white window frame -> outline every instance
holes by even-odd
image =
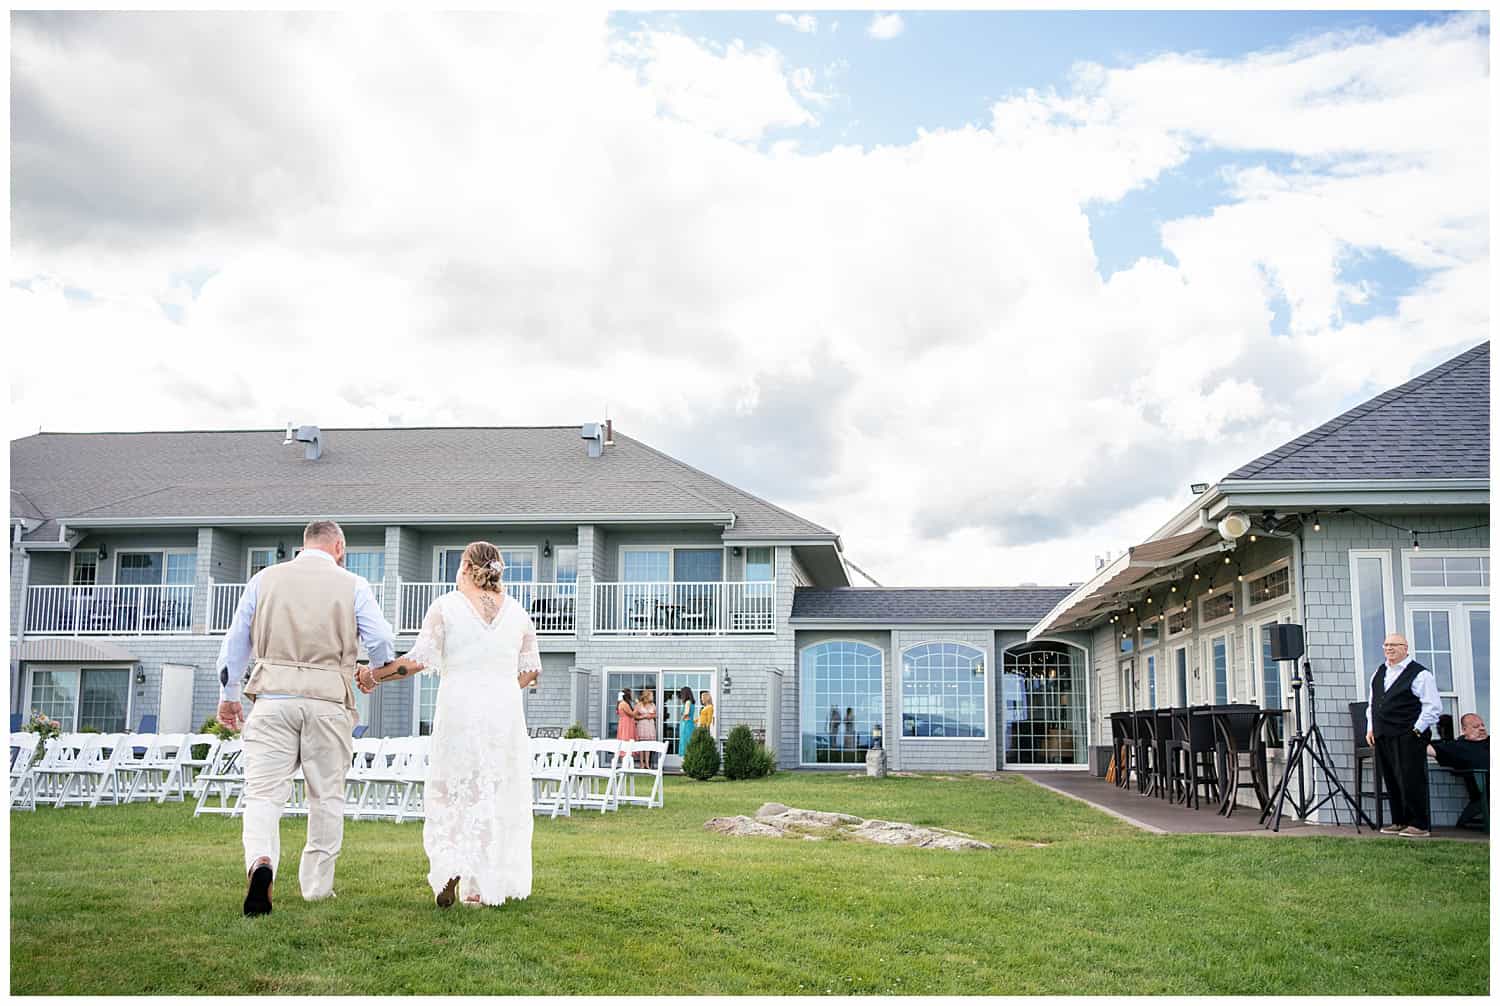
[[[1423,558],[1488,558],[1490,549],[1484,548],[1423,549],[1419,551],[1408,548],[1400,549],[1403,586],[1403,595],[1488,596],[1492,585],[1454,586],[1412,586],[1411,559],[1415,556]]]
[[[532,560],[533,579],[528,581],[510,581],[521,583],[534,583],[539,582],[534,578],[540,573],[539,550],[538,546],[532,545],[495,545],[501,553],[507,552],[530,551]],[[439,579],[441,572],[441,561],[442,553],[446,551],[463,551],[468,545],[450,545],[437,545],[433,547],[431,570],[432,582],[437,583],[446,582]]]
[[[911,650],[921,646],[933,644],[952,644],[978,651],[983,661],[983,696],[982,700],[984,732],[980,736],[958,737],[925,737],[915,736],[909,737],[904,734],[904,687],[897,689],[899,707],[897,713],[902,726],[899,736],[901,742],[956,741],[965,742],[988,741],[992,734],[991,723],[995,702],[991,700],[990,654],[988,648],[959,639],[930,638],[903,647],[899,655],[900,667],[904,669],[905,656]]]
[[[1148,702],[1147,708],[1153,709],[1160,708],[1157,698],[1159,691],[1159,676],[1160,662],[1157,654],[1148,654],[1144,658],[1146,664],[1145,683],[1145,696]]]
[[[827,768],[830,763],[802,762],[802,704],[807,684],[803,677],[803,659],[806,651],[820,645],[843,642],[871,647],[880,655],[881,671],[879,676],[881,692],[879,705],[882,719],[882,747],[889,752],[893,738],[900,743],[899,732],[893,734],[887,729],[889,725],[888,708],[890,667],[886,662],[887,650],[876,644],[865,640],[842,637],[836,637],[807,643],[797,649],[797,723],[796,738],[798,767]],[[717,728],[718,720],[716,709],[715,725]],[[855,763],[832,763],[840,765],[846,765]],[[717,707],[717,692],[715,698]]]
[[[1136,626],[1137,649],[1143,651],[1160,645],[1165,635],[1165,625],[1159,616],[1151,616],[1147,623]],[[1147,624],[1154,624],[1157,630],[1155,639],[1147,644],[1144,630]]]
[[[1293,622],[1292,608],[1285,608],[1268,616],[1264,612],[1258,617],[1247,621],[1245,628],[1245,651],[1249,665],[1248,684],[1252,687],[1248,699],[1258,703],[1262,708],[1266,708],[1265,697],[1262,693],[1264,681],[1264,669],[1262,665],[1261,630],[1267,625]],[[1282,704],[1279,708],[1291,709],[1291,692],[1287,673],[1282,661],[1277,661],[1277,678],[1280,691],[1279,699]],[[1277,598],[1283,602],[1287,598]]]
[[[1489,608],[1489,604],[1416,600],[1405,604],[1404,626],[1412,657],[1416,659],[1414,621],[1416,611],[1440,611],[1448,615],[1450,641],[1453,657],[1453,690],[1448,692],[1439,691],[1440,696],[1454,698],[1456,709],[1453,729],[1458,730],[1458,721],[1465,713],[1476,711],[1477,697],[1474,678],[1473,655],[1469,618],[1470,612]],[[1365,681],[1364,697],[1368,697],[1369,682]]]
[[[72,550],[69,554],[68,586],[99,586],[99,574],[101,562],[98,558],[98,549],[95,547],[90,549]],[[94,570],[95,580],[93,584],[76,584],[74,577],[77,557],[83,553],[87,553],[92,555],[94,559]]]
[[[605,665],[602,669],[600,700],[600,734],[605,733],[609,713],[618,700],[609,690],[608,683],[610,674],[655,675],[656,681],[654,691],[659,709],[665,705],[661,684],[662,675],[673,673],[707,673],[712,677],[709,690],[714,702],[714,717],[709,729],[710,735],[717,740],[724,736],[721,726],[721,693],[720,689],[721,667],[711,665],[691,665],[683,666]],[[680,756],[668,751],[667,757],[673,759],[673,765],[680,764]],[[694,702],[700,701],[695,693]]]
[[[1133,657],[1118,660],[1116,665],[1117,673],[1117,697],[1119,701],[1119,711],[1135,711],[1135,691],[1134,661]]]
[[[162,572],[162,579],[156,586],[165,586],[168,566],[167,556],[174,554],[181,554],[194,555],[197,548],[190,546],[175,546],[173,547],[134,547],[114,550],[113,581],[113,585],[120,586],[120,561],[123,555],[130,554],[142,554],[159,553],[163,555]],[[177,586],[195,586],[191,583],[175,585]]]
[[[1193,668],[1191,660],[1191,654],[1193,643],[1190,639],[1170,648],[1171,657],[1169,674],[1174,695],[1178,692],[1177,671],[1176,667],[1178,654],[1182,654],[1184,669],[1182,684],[1182,693],[1177,696],[1177,706],[1182,707],[1192,706],[1191,695],[1193,676]]]
[[[776,575],[775,546],[744,546],[740,572],[741,582],[748,583],[774,583]],[[771,575],[765,579],[752,580],[748,578],[749,552],[753,550],[763,550],[769,553],[770,559]]]
[[[700,582],[698,581],[676,581],[675,576],[675,554],[677,550],[704,551],[718,549],[721,553],[721,580],[715,582],[728,582],[729,558],[728,547],[720,545],[706,544],[701,545],[683,544],[642,544],[618,545],[618,553],[617,580],[624,583],[624,555],[628,552],[668,552],[668,580],[659,582],[675,583],[680,582]],[[769,581],[748,581],[751,582],[774,582],[774,549],[773,552],[773,579]]]
[[[1215,641],[1223,639],[1226,656],[1226,689],[1225,704],[1235,703],[1236,699],[1233,652],[1233,633],[1229,630],[1203,637],[1203,662],[1205,689],[1210,697],[1206,704],[1218,704],[1218,699],[1215,693],[1216,685],[1214,677],[1213,648]]]
[[[1187,603],[1188,609],[1185,613],[1178,604],[1170,605],[1166,612],[1167,618],[1164,624],[1164,638],[1169,641],[1191,633],[1194,627],[1193,611],[1190,602]],[[1175,631],[1171,631],[1171,618],[1172,614],[1186,614],[1186,622],[1183,627]]]
[[[277,546],[252,546],[246,548],[246,561],[245,568],[247,581],[255,575],[252,571],[254,564],[254,553],[258,551],[269,551],[272,555],[272,561],[270,565],[275,565],[282,561],[276,557]]]
[[[109,666],[65,665],[61,667],[27,664],[25,676],[25,699],[22,708],[25,712],[23,719],[29,719],[33,707],[32,694],[35,672],[73,671],[79,675],[72,725],[63,725],[62,733],[78,733],[82,707],[82,674],[88,671],[103,671],[125,673],[127,682],[127,705],[125,717],[125,728],[129,733],[134,717],[134,701],[135,695],[134,666]]]
[[[1359,694],[1367,699],[1370,682],[1376,668],[1365,666],[1363,641],[1360,634],[1362,630],[1362,613],[1359,587],[1358,560],[1362,558],[1373,558],[1381,560],[1383,599],[1387,635],[1402,623],[1397,618],[1392,565],[1393,559],[1391,549],[1349,549],[1348,553],[1349,571],[1349,584],[1352,620],[1352,638],[1355,666],[1360,686]]]
[[[436,683],[435,688],[441,685],[441,676],[424,672],[412,676],[412,686],[410,728],[410,736],[419,736],[420,730],[421,695],[422,679],[431,677]],[[435,695],[434,708],[434,721],[436,709],[436,697]]]
[[[557,545],[553,549],[551,576],[551,583],[555,584],[562,583],[577,583],[579,571],[578,555],[579,550],[577,545]],[[564,551],[571,551],[574,555],[574,571],[575,575],[573,581],[561,581],[557,580],[558,564],[558,559]]]
[[[346,547],[346,557],[345,566],[347,569],[347,556],[352,555],[379,554],[384,555],[386,549],[382,546],[373,546],[351,547]]]
[[[1247,615],[1280,606],[1284,607],[1295,594],[1296,587],[1290,572],[1290,557],[1285,557],[1268,565],[1244,574],[1243,595],[1241,599],[1242,611]],[[1288,588],[1287,593],[1255,604],[1250,603],[1251,585],[1255,581],[1283,568],[1289,569]]]
[[[1233,621],[1240,612],[1233,604],[1234,596],[1236,592],[1237,582],[1232,582],[1205,592],[1197,598],[1197,613],[1198,625],[1200,629],[1224,624]],[[1229,594],[1231,600],[1231,609],[1227,614],[1211,619],[1206,618],[1204,610],[1207,601],[1224,595]]]

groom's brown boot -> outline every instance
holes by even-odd
[[[254,916],[270,914],[272,910],[271,893],[273,874],[269,861],[259,861],[250,871],[246,896],[243,905],[244,916]]]

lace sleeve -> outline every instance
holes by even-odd
[[[539,675],[542,670],[537,638],[534,624],[529,614],[523,611],[524,626],[521,645],[518,660],[518,674],[524,674],[530,671],[536,671]]]
[[[411,650],[405,656],[424,665],[423,673],[441,674],[445,645],[445,621],[441,608],[443,597],[441,596],[433,601],[426,613],[417,639]]]

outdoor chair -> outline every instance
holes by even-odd
[[[425,788],[430,751],[431,736],[414,737],[410,756],[401,769],[401,777],[404,785],[401,802],[397,808],[395,820],[398,824],[408,820],[423,820],[425,816]]]
[[[379,759],[382,747],[386,742],[385,738],[362,736],[354,738],[350,766],[346,776],[344,813],[346,817],[354,816],[358,808],[358,802],[366,784]]]
[[[212,753],[212,762],[199,774],[197,779],[199,796],[193,817],[203,814],[219,814],[233,816],[239,814],[243,793],[244,779],[241,761],[243,741],[238,738],[221,741]],[[215,799],[219,802],[215,805],[211,801]]]
[[[623,763],[622,748],[624,743],[616,739],[602,739],[597,738],[579,742],[582,760],[575,760],[571,778],[575,781],[570,800],[572,805],[591,809],[596,808],[602,813],[617,809],[621,767]]]
[[[1191,759],[1190,746],[1191,716],[1188,707],[1174,707],[1169,710],[1170,720],[1170,737],[1166,746],[1166,756],[1168,776],[1168,802],[1187,804],[1192,796],[1190,764]]]
[[[1218,803],[1218,778],[1216,766],[1217,749],[1212,718],[1204,714],[1210,706],[1195,706],[1188,709],[1188,730],[1187,753],[1189,795],[1195,810],[1200,808],[1199,790],[1213,803]]]
[[[1168,708],[1159,708],[1154,711],[1153,725],[1156,744],[1153,751],[1153,766],[1155,773],[1154,789],[1156,797],[1170,802],[1171,796],[1172,773],[1171,750],[1173,743],[1172,710]]]
[[[1117,712],[1110,715],[1113,746],[1115,750],[1116,772],[1115,785],[1121,788],[1128,788],[1130,784],[1131,774],[1135,767],[1135,743],[1133,714],[1126,712]]]
[[[667,747],[665,741],[635,741],[622,744],[621,766],[616,785],[618,803],[638,804],[648,807],[659,807],[663,805],[663,765]],[[651,792],[644,797],[636,793],[636,779],[647,779],[651,781]]]
[[[426,783],[427,737],[416,736],[386,739],[368,771],[355,816],[361,819],[388,817],[397,821],[404,820],[412,803],[414,786]]]
[[[1239,790],[1248,788],[1256,793],[1258,804],[1267,794],[1263,794],[1256,778],[1254,729],[1261,710],[1254,704],[1236,703],[1214,707],[1217,714],[1213,719],[1215,727],[1216,766],[1219,783],[1220,814],[1231,816],[1236,805]]]
[[[67,733],[44,740],[42,747],[42,755],[32,772],[33,787],[31,797],[34,802],[54,803],[65,779],[70,775],[75,764],[93,735]]]
[[[1128,715],[1132,724],[1131,731],[1135,739],[1134,747],[1135,755],[1135,782],[1138,793],[1143,796],[1153,795],[1156,776],[1156,743],[1154,711],[1134,711]]]
[[[1354,794],[1356,815],[1369,820],[1362,810],[1364,767],[1365,763],[1369,762],[1373,784],[1373,794],[1375,816],[1373,827],[1378,829],[1384,825],[1384,802],[1387,798],[1383,792],[1383,782],[1375,756],[1375,749],[1366,742],[1368,702],[1350,702],[1348,708],[1354,744],[1353,758],[1354,776],[1352,789]]]
[[[119,793],[114,788],[115,764],[127,746],[124,742],[125,734],[93,734],[91,740],[80,752],[69,773],[63,779],[53,805],[59,808],[70,805],[96,807],[106,788],[111,791],[113,800],[117,802]]]
[[[116,760],[114,771],[114,787],[120,795],[116,802],[129,802],[129,793],[135,786],[145,761],[157,747],[160,738],[154,733],[138,733],[125,736],[121,754]]]
[[[187,734],[187,741],[175,760],[176,771],[169,774],[165,781],[162,795],[158,798],[158,803],[165,803],[168,799],[183,801],[190,797],[196,800],[201,794],[203,786],[200,780],[203,773],[212,763],[223,740],[217,735],[208,733]],[[204,748],[202,757],[195,757],[194,748]]]
[[[532,809],[534,814],[544,814],[555,819],[559,814],[569,816],[571,812],[571,797],[574,784],[574,741],[557,738],[530,738],[532,789]]]
[[[169,782],[180,773],[179,762],[190,751],[187,734],[159,734],[139,761],[122,765],[119,771],[132,776],[125,797],[125,803],[139,800],[163,802]]]
[[[10,746],[10,792],[12,809],[35,810],[35,785],[34,772],[40,737],[38,733],[17,731],[11,733]]]

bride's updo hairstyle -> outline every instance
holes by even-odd
[[[500,587],[504,565],[497,547],[491,543],[484,541],[475,541],[466,546],[462,559],[468,564],[467,575],[476,586],[483,590],[498,591]]]

